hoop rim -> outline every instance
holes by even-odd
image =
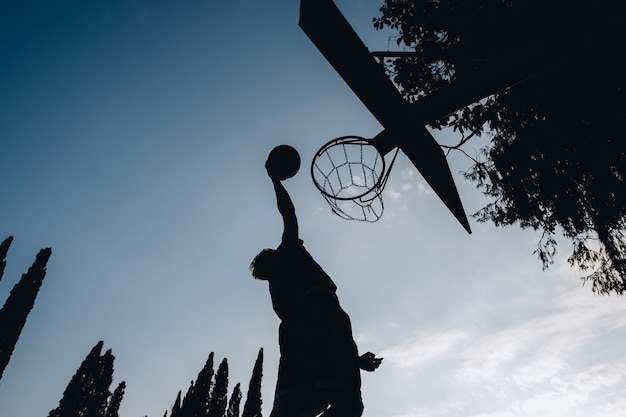
[[[375,199],[382,191],[381,186],[385,184],[387,168],[384,156],[374,144],[372,140],[360,136],[352,135],[346,135],[330,140],[319,148],[312,159],[310,171],[313,182],[317,189],[327,198],[340,201],[351,201],[360,199],[369,194],[374,193],[370,200]],[[345,144],[359,144],[365,146],[371,146],[379,156],[382,162],[382,169],[381,174],[375,183],[363,193],[348,197],[342,197],[331,194],[325,190],[323,186],[318,183],[315,176],[316,161],[331,147]]]

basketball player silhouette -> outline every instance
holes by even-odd
[[[324,417],[360,417],[363,410],[360,388],[361,384],[360,369],[372,371],[379,367],[382,359],[369,352],[359,357],[357,347],[354,341],[349,317],[340,306],[336,293],[336,286],[330,277],[312,257],[305,248],[299,236],[297,219],[293,202],[281,182],[266,163],[266,167],[274,187],[278,208],[283,220],[284,227],[281,243],[277,249],[265,249],[256,256],[250,266],[252,274],[255,278],[268,281],[273,309],[281,321],[279,329],[280,360],[273,408],[270,417],[313,417],[320,414]]]

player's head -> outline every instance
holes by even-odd
[[[250,265],[250,270],[254,278],[262,280],[268,280],[274,267],[276,256],[276,250],[274,249],[266,248],[256,255]]]

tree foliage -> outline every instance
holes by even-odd
[[[6,265],[6,256],[9,248],[13,240],[13,236],[10,236],[4,240],[0,245],[0,279],[1,281]]]
[[[546,269],[556,253],[556,233],[562,233],[573,245],[568,262],[588,274],[582,279],[592,282],[593,292],[623,294],[626,290],[626,215],[626,188],[624,182],[626,159],[626,142],[622,128],[626,119],[623,48],[626,24],[620,3],[600,3],[528,0],[485,0],[474,2],[459,0],[385,0],[379,17],[373,19],[375,28],[388,27],[399,31],[398,44],[415,53],[407,57],[386,60],[385,66],[405,97],[412,103],[462,80],[470,80],[485,71],[518,62],[532,68],[519,82],[438,120],[429,122],[432,128],[451,128],[462,134],[457,150],[472,137],[484,134],[491,139],[464,175],[491,199],[491,203],[473,215],[480,221],[492,221],[499,226],[515,224],[543,232],[536,253]]]
[[[237,383],[233,390],[231,397],[228,403],[228,407],[226,413],[226,417],[239,417],[240,413],[239,411],[241,398],[242,398],[240,383]]]
[[[58,407],[50,411],[48,417],[117,417],[120,404],[124,394],[125,382],[121,382],[112,394],[109,389],[113,379],[113,364],[115,359],[110,349],[101,355],[103,342],[99,341],[92,349],[80,365],[77,371],[68,384],[59,403]]]
[[[122,381],[117,387],[114,391],[112,395],[109,400],[105,415],[105,417],[119,417],[118,413],[121,402],[123,398],[126,385],[125,381]]]
[[[215,376],[215,383],[211,392],[211,396],[208,409],[208,417],[224,417],[226,412],[228,400],[228,363],[226,358],[224,358],[219,366]]]
[[[212,380],[213,376],[214,353],[211,352],[205,364],[199,373],[195,382],[192,380],[185,396],[181,398],[181,392],[179,392],[174,405],[171,411],[171,417],[207,417],[211,395],[211,389],[213,384]]]
[[[34,306],[35,300],[46,274],[46,266],[51,254],[51,248],[44,248],[38,253],[35,260],[32,265],[28,270],[26,274],[23,274],[19,282],[15,284],[10,294],[0,312],[0,379],[8,363],[30,312]],[[0,246],[1,265],[0,263],[1,272],[3,273],[6,261],[4,260],[13,237],[8,237]]]
[[[204,366],[198,375],[196,380],[191,382],[186,394],[182,396],[183,392],[179,391],[169,417],[239,417],[242,396],[240,383],[236,384],[229,399],[228,395],[228,363],[225,357],[215,373],[213,369],[215,355],[211,352]],[[262,373],[262,348],[253,371],[251,382],[251,387],[248,392],[251,406],[245,405],[252,410],[259,410],[249,416],[262,417],[260,409],[261,402],[261,394],[260,390]],[[246,411],[244,406],[244,416]]]
[[[175,401],[173,406],[172,407],[170,416],[173,417],[181,417],[181,391],[178,391],[178,393]],[[167,412],[166,410],[165,416],[167,416]]]
[[[262,376],[263,354],[263,347],[259,351],[253,370],[250,381],[245,403],[243,408],[242,417],[262,417],[261,407],[262,408],[261,388]]]

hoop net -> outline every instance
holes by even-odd
[[[381,194],[388,177],[385,160],[372,143],[364,138],[355,136],[345,136],[330,141],[320,148],[313,158],[311,169],[311,174],[314,184],[322,194],[334,213],[344,219],[371,222],[375,222],[380,219],[384,210],[383,200]]]

